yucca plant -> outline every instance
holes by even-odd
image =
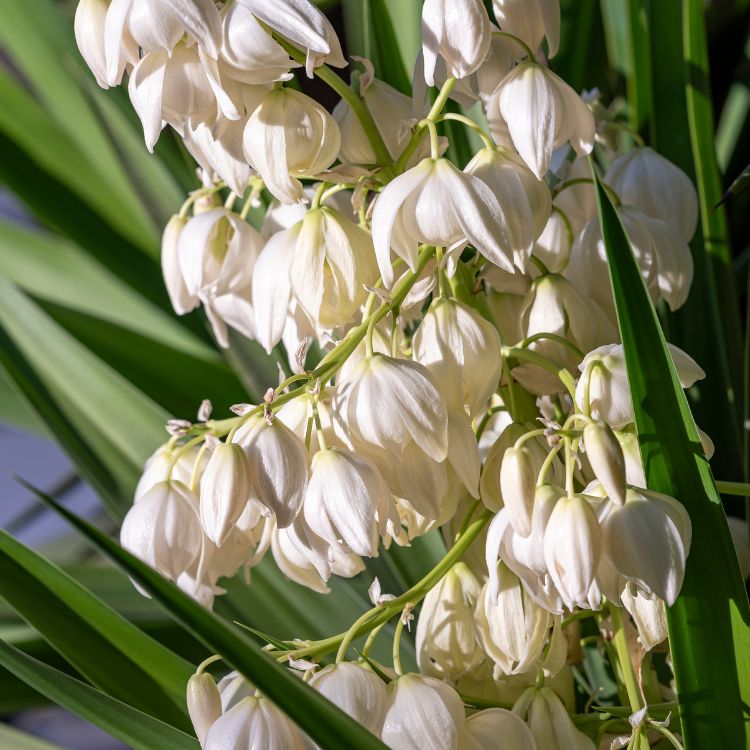
[[[437,748],[750,748],[750,607],[724,509],[746,495],[746,351],[726,204],[739,206],[732,229],[741,243],[745,174],[725,192],[716,152],[731,179],[743,171],[747,109],[740,89],[730,90],[715,134],[705,21],[747,24],[747,14],[690,0],[571,2],[561,0],[346,0],[315,5],[303,0],[80,0],[75,12],[48,0],[4,4],[0,21],[0,175],[35,220],[33,226],[0,220],[0,355],[9,417],[55,438],[102,501],[107,516],[97,528],[21,476],[20,480],[96,550],[95,563],[43,555],[0,531],[1,705],[6,713],[51,700],[135,748]],[[9,729],[8,747],[34,742]]]

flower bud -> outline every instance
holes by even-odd
[[[602,484],[609,498],[618,505],[622,505],[625,501],[626,481],[626,466],[622,447],[609,426],[601,421],[587,423],[583,431],[583,438],[586,454],[596,477]]]
[[[548,170],[553,150],[568,141],[579,156],[587,155],[593,150],[595,127],[594,118],[589,108],[573,89],[553,72],[540,64],[528,61],[520,63],[504,78],[499,87],[500,94],[496,100],[500,114],[507,124],[512,141],[521,157],[538,179],[542,179]],[[551,127],[540,127],[539,122],[550,123]]]
[[[358,664],[342,662],[337,664],[328,665],[318,672],[314,673],[310,681],[310,685],[375,735],[379,736],[383,726],[388,696],[385,683],[372,671]]]
[[[417,657],[421,672],[431,676],[455,680],[472,670],[484,660],[485,656],[476,638],[474,612],[480,590],[480,586],[474,575],[464,563],[459,562],[453,566],[434,588],[425,597],[417,623],[416,640]]]
[[[283,203],[295,203],[304,200],[304,190],[296,176],[318,173],[328,168],[336,158],[340,147],[340,133],[337,123],[324,108],[308,96],[290,88],[278,88],[269,92],[249,118],[244,133],[244,146],[247,159],[263,179],[269,191]]]
[[[571,610],[575,607],[588,607],[589,589],[594,581],[598,564],[602,553],[602,532],[593,509],[585,497],[580,494],[561,498],[556,504],[549,519],[544,536],[544,557],[550,575],[566,606]]]
[[[222,714],[222,706],[220,693],[212,676],[206,672],[192,675],[188,682],[186,701],[189,715],[201,747],[204,747],[206,736],[211,726]]]
[[[177,481],[161,481],[149,489],[127,513],[121,527],[120,540],[123,547],[165,576],[175,580],[194,563],[200,553],[203,537],[197,510],[198,501],[194,494],[187,486]]]
[[[173,215],[169,220],[162,235],[161,254],[161,266],[165,285],[173,307],[177,315],[183,315],[192,310],[199,304],[198,297],[187,290],[179,262],[178,249],[178,244],[181,233],[188,222],[188,218],[180,215]]]
[[[483,587],[476,610],[478,636],[485,651],[505,675],[528,673],[540,666],[552,619],[549,613],[524,594],[521,582],[502,562],[497,567],[497,594],[492,593],[494,586],[487,584]]]
[[[449,405],[463,411],[464,405],[468,406],[470,414],[477,414],[496,390],[500,377],[502,363],[500,337],[495,327],[475,311],[456,299],[438,297],[431,304],[413,338],[414,358],[430,370],[446,396]]]
[[[462,700],[452,687],[436,679],[416,674],[405,674],[388,685],[389,701],[381,737],[384,743],[393,750],[456,750],[464,721],[464,708]]]
[[[532,459],[530,451],[525,445],[519,448],[511,447],[504,452],[500,473],[500,485],[503,499],[509,515],[509,520],[515,531],[523,537],[528,537],[531,532],[531,519],[533,507],[537,475]]]
[[[594,742],[574,726],[563,703],[554,691],[548,687],[531,687],[518,699],[513,708],[513,713],[526,720],[535,739],[537,748],[545,748],[560,750],[595,750]]]
[[[285,528],[293,522],[302,505],[308,478],[308,458],[304,442],[277,418],[254,417],[240,426],[235,434],[235,442],[242,446],[250,461],[250,496],[274,512],[279,528]]]
[[[484,61],[489,51],[491,38],[491,26],[487,12],[480,0],[425,0],[422,9],[422,51],[424,62],[424,76],[427,84],[432,87],[435,82],[435,71],[439,58],[444,62],[449,76],[461,79],[473,73]]]
[[[201,524],[205,533],[217,546],[221,546],[227,538],[248,504],[251,488],[251,476],[247,457],[241,446],[234,443],[220,443],[213,451],[201,480],[200,493],[200,510]]]
[[[513,712],[500,708],[491,708],[476,712],[466,720],[465,731],[471,741],[464,738],[460,746],[461,750],[497,750],[499,738],[503,738],[501,747],[511,750],[538,750],[534,737],[526,723]]]

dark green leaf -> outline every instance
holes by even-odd
[[[0,641],[0,664],[23,681],[56,703],[96,725],[136,750],[199,750],[198,742],[192,737],[67,675],[44,664],[3,641]]]
[[[657,318],[621,222],[601,183],[596,183],[602,233],[607,250],[611,280],[632,394],[637,431],[648,487],[679,499],[690,514],[694,531],[681,595],[668,612],[671,650],[687,750],[701,750],[714,747],[739,748],[750,746],[746,731],[750,701],[750,608],[724,512],[686,399],[675,372]]]
[[[159,716],[175,724],[185,726],[184,705],[185,686],[193,670],[192,666],[155,641],[94,596],[57,567],[4,532],[0,531],[0,566],[4,572],[0,579],[0,595],[83,675],[103,691],[155,716]]]

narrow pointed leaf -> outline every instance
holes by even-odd
[[[606,246],[612,286],[632,394],[637,431],[648,487],[676,498],[685,506],[692,520],[693,538],[682,591],[674,606],[668,609],[670,641],[686,750],[699,750],[712,747],[750,748],[750,738],[746,736],[750,698],[750,608],[723,508],[686,398],[679,382],[654,310],[619,217],[599,180],[595,181],[602,234]]]
[[[159,644],[98,599],[56,566],[6,533],[0,530],[0,595],[62,655],[80,673],[105,692],[147,712],[179,725],[185,725],[184,704],[185,685],[193,670],[190,664]]]
[[[294,721],[315,741],[327,750],[386,750],[382,742],[334,705],[264,653],[253,640],[241,630],[202,607],[155,571],[144,564],[90,524],[70,512],[44,493],[34,490],[38,496],[82,533],[103,553],[110,558],[147,590],[177,619],[209,647],[221,654],[225,661],[240,672]]]
[[[132,707],[105,694],[94,688],[27,655],[4,641],[0,641],[0,664],[17,677],[59,705],[96,725],[135,750],[199,750],[198,742],[192,737]]]

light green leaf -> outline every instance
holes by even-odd
[[[693,536],[682,592],[668,614],[670,641],[686,750],[750,747],[750,736],[746,736],[750,698],[750,608],[724,512],[690,410],[677,376],[654,310],[619,217],[601,184],[596,180],[597,194],[602,233],[606,247],[619,326],[625,353],[638,436],[648,487],[676,498],[686,507],[692,520]]]
[[[193,671],[192,666],[142,632],[89,592],[57,567],[4,532],[0,531],[0,566],[4,572],[0,579],[0,595],[62,655],[75,669],[103,691],[155,716],[159,716],[178,726],[186,726],[184,695],[186,683]]]
[[[13,748],[13,750],[65,750],[60,746],[38,738],[5,724],[0,724],[0,747]]]
[[[9,3],[3,8],[3,22],[0,26],[0,44],[35,92],[56,123],[65,130],[80,152],[108,186],[101,198],[111,201],[120,214],[112,219],[118,230],[146,252],[155,253],[159,230],[136,193],[110,140],[79,85],[92,74],[83,67],[71,33],[71,23],[51,0],[38,0],[34,13],[29,13],[25,4]]]
[[[185,625],[210,648],[222,655],[225,661],[239,671],[294,721],[315,741],[327,750],[385,750],[384,744],[337,707],[263,652],[247,634],[196,603],[170,582],[129,553],[84,520],[71,513],[51,498],[36,490],[38,496],[88,538],[99,550],[112,559],[147,590],[177,619]]]
[[[0,640],[0,664],[23,681],[56,703],[96,725],[135,750],[199,750],[198,742],[192,737],[176,729],[61,672],[50,667]]]
[[[163,425],[168,414],[106,365],[55,323],[36,305],[6,279],[0,277],[0,361],[13,381],[73,459],[82,475],[101,493],[113,513],[122,516],[130,505],[134,486],[146,458],[165,437]]]

